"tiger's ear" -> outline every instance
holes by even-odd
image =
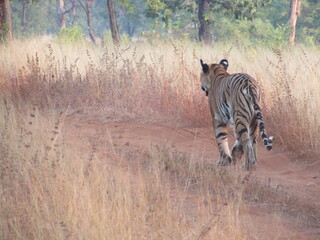
[[[226,59],[222,59],[219,64],[223,66],[226,71],[229,65],[228,60]]]
[[[204,63],[202,59],[200,59],[200,62],[204,73],[207,73],[209,71],[209,67],[208,64]]]

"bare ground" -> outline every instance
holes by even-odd
[[[239,212],[240,226],[248,231],[247,235],[251,239],[320,239],[320,157],[305,162],[295,158],[283,151],[282,147],[275,141],[273,150],[269,153],[260,145],[258,150],[259,161],[254,170],[248,174],[242,170],[241,163],[231,167],[222,167],[234,174],[245,176],[243,181],[244,189],[244,198],[245,204],[241,207]],[[108,160],[113,155],[121,156],[122,165],[135,164],[137,154],[156,146],[166,146],[171,150],[189,154],[194,162],[203,162],[209,164],[216,164],[218,157],[218,153],[213,134],[212,128],[197,128],[185,126],[175,122],[159,120],[153,121],[142,119],[131,119],[123,115],[112,112],[108,113],[72,112],[67,118],[64,125],[66,142],[84,155],[94,155],[101,160],[105,160],[105,164],[117,164]],[[191,188],[187,190],[182,183],[172,191],[172,200],[176,201],[183,196],[185,200],[184,207],[190,209],[197,204],[194,196],[195,192]],[[186,214],[198,221],[203,221],[203,227],[195,239],[203,239],[214,223],[213,219],[202,219],[198,216],[196,211],[186,210]],[[222,202],[218,209],[228,208],[227,204]],[[220,222],[226,221],[222,214],[217,217]]]

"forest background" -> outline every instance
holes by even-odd
[[[234,43],[245,45],[256,45],[277,48],[288,46],[289,36],[293,32],[292,27],[296,28],[296,37],[293,41],[301,43],[309,47],[315,47],[320,41],[320,1],[314,0],[289,0],[275,1],[230,0],[226,1],[212,0],[179,0],[175,1],[165,0],[122,0],[116,1],[96,0],[1,0],[0,7],[9,4],[11,8],[12,31],[11,35],[17,39],[42,35],[58,35],[62,41],[82,41],[88,34],[94,42],[98,43],[111,40],[111,27],[109,18],[113,13],[116,20],[116,26],[123,41],[142,38],[153,41],[157,39],[172,39],[201,41],[211,45],[217,42]],[[4,39],[6,34],[9,30],[8,24],[3,19],[1,38]],[[109,1],[114,5],[115,12],[110,12]],[[292,18],[295,14],[297,25],[293,27]]]

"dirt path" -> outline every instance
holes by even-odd
[[[320,159],[315,159],[308,164],[290,158],[275,142],[273,151],[268,152],[260,146],[258,150],[259,156],[259,162],[252,174],[249,181],[256,181],[276,192],[281,200],[268,203],[261,203],[257,200],[247,201],[250,206],[242,215],[249,220],[259,233],[253,239],[320,239]],[[83,151],[87,151],[82,146],[84,139],[89,139],[94,146],[96,152],[102,157],[106,157],[114,151],[122,154],[124,159],[128,158],[128,153],[136,149],[145,149],[151,146],[167,146],[171,149],[190,154],[193,160],[215,163],[218,158],[218,152],[211,128],[198,128],[184,127],[172,122],[148,122],[140,120],[127,120],[123,118],[116,118],[111,113],[110,116],[95,114],[74,113],[67,118],[65,125],[67,140],[72,144]],[[109,151],[104,147],[106,142],[114,148]]]

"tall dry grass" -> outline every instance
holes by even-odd
[[[203,164],[193,165],[191,157],[181,153],[171,153],[166,147],[146,149],[145,153],[134,156],[133,164],[128,164],[116,152],[111,159],[99,158],[90,147],[90,142],[79,149],[75,149],[66,144],[64,133],[65,116],[68,110],[44,115],[38,106],[26,104],[21,111],[17,111],[15,104],[2,96],[0,104],[1,117],[0,168],[0,239],[217,239],[226,238],[245,239],[247,234],[242,228],[238,210],[245,206],[241,196],[242,187],[237,177],[229,175],[226,170]],[[222,187],[232,181],[232,189]],[[104,148],[112,148],[106,142]],[[221,221],[220,214],[227,217]],[[216,206],[228,206],[223,209]],[[188,198],[194,199],[189,203]],[[179,193],[182,187],[183,194]]]
[[[87,45],[60,45],[45,38],[26,41],[16,41],[9,45],[1,46],[0,71],[2,90],[31,103],[56,108],[70,106],[74,108],[114,108],[120,111],[129,112],[135,118],[157,118],[171,119],[186,123],[200,126],[209,125],[211,121],[205,96],[200,90],[198,75],[200,70],[199,63],[200,58],[210,62],[216,62],[223,58],[228,58],[230,63],[229,73],[242,72],[248,73],[258,80],[262,86],[264,103],[263,110],[266,121],[267,131],[278,138],[277,143],[282,144],[288,149],[295,152],[314,153],[319,152],[320,119],[315,116],[320,108],[319,80],[319,50],[315,49],[309,50],[299,46],[293,50],[245,49],[240,49],[234,46],[205,47],[187,42],[171,42],[154,45],[146,43],[137,43],[117,48],[110,46],[98,47]]]
[[[161,232],[162,228],[167,229],[171,223],[176,224],[175,216],[167,213],[168,209],[167,193],[165,184],[160,184],[159,179],[155,178],[151,181],[138,174],[139,179],[135,183],[133,188],[130,173],[116,169],[111,169],[107,166],[100,167],[94,162],[88,165],[88,158],[82,158],[74,152],[70,151],[64,144],[61,134],[63,122],[64,112],[50,119],[44,119],[38,112],[36,107],[32,107],[26,114],[16,114],[12,105],[7,102],[1,102],[1,112],[5,114],[5,129],[1,129],[2,140],[0,148],[1,152],[0,163],[1,161],[0,234],[1,239],[128,239],[132,238],[141,239],[145,238],[149,239],[153,236],[171,234],[166,231]]]
[[[211,121],[206,98],[200,88],[198,77],[200,69],[199,58],[213,63],[223,58],[229,58],[231,72],[247,72],[257,79],[262,86],[264,94],[264,112],[267,130],[289,149],[309,153],[319,151],[320,124],[316,114],[320,106],[319,93],[319,52],[306,50],[300,47],[293,51],[251,50],[240,50],[234,47],[203,47],[189,43],[177,42],[155,45],[138,43],[118,48],[106,47],[61,45],[47,38],[16,42],[0,46],[0,135],[0,239],[248,239],[257,232],[251,227],[243,228],[244,222],[239,212],[245,208],[244,195],[245,191],[238,174],[232,175],[226,170],[202,163],[194,164],[195,160],[180,153],[172,153],[166,148],[147,149],[146,153],[134,156],[136,164],[129,164],[124,167],[120,164],[105,165],[106,160],[115,163],[124,162],[120,155],[114,154],[111,159],[101,159],[93,154],[89,142],[81,147],[81,151],[68,146],[63,132],[66,116],[71,111],[79,110],[103,112],[111,109],[130,118],[146,118],[150,120],[174,120],[184,124],[200,126],[209,126]],[[106,144],[105,149],[112,147]]]

